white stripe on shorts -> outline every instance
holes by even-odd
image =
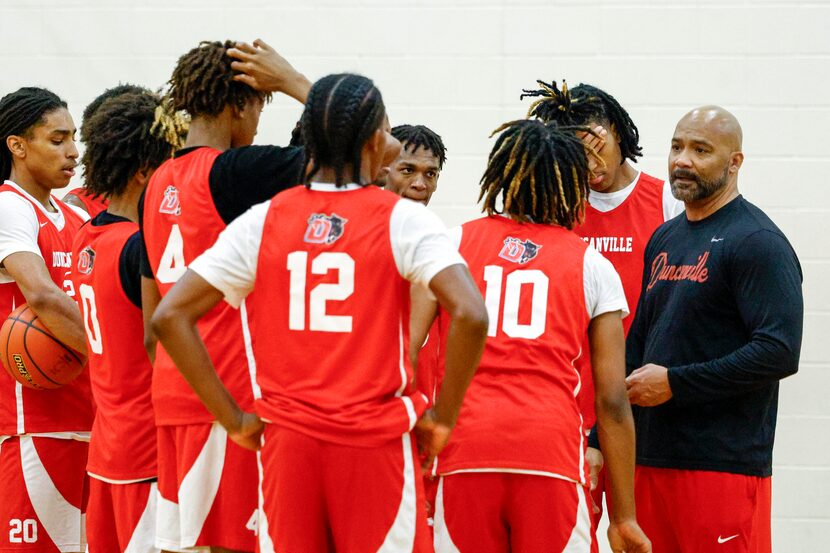
[[[224,465],[225,455],[228,437],[226,431],[218,422],[214,422],[205,444],[191,468],[182,480],[178,493],[181,535],[181,547],[186,548],[193,547],[196,543],[218,492]]]
[[[35,512],[48,536],[61,552],[76,552],[84,549],[83,526],[83,517],[80,510],[69,503],[56,487],[41,461],[30,436],[20,436],[20,447],[21,461],[26,489]]]
[[[412,551],[414,545],[417,521],[417,504],[413,446],[410,434],[405,432],[402,436],[404,468],[403,472],[404,478],[401,501],[396,517],[378,553],[395,553],[403,551]]]
[[[587,489],[580,485],[575,483],[578,497],[578,503],[575,524],[568,542],[564,548],[562,553],[589,553],[591,549],[592,536],[591,535],[591,519],[586,497]]]
[[[442,476],[439,481],[435,503],[434,524],[434,545],[436,553],[460,553],[460,551],[453,542],[446,524],[445,517],[445,510],[443,504],[443,491],[444,477]]]
[[[157,511],[156,507],[157,503],[157,482],[151,483],[146,506],[134,530],[129,542],[123,553],[159,553],[161,549],[155,546],[155,531]]]

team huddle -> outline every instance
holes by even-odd
[[[520,94],[531,99],[527,118],[500,124],[478,190],[483,217],[448,230],[428,206],[448,156],[438,133],[420,124],[391,125],[381,92],[368,77],[346,73],[326,75],[313,84],[266,43],[203,42],[179,58],[164,94],[130,84],[108,89],[86,108],[80,128],[83,157],[75,147],[75,125],[62,98],[43,88],[26,87],[0,98],[0,308],[6,316],[25,304],[60,343],[89,360],[75,380],[53,390],[34,389],[18,374],[0,377],[0,551],[123,552],[595,552],[603,498],[609,510],[608,540],[614,552],[770,552],[771,464],[779,379],[797,372],[803,314],[800,262],[782,232],[736,190],[743,134],[735,116],[718,106],[697,107],[679,119],[671,144],[667,183],[634,168],[642,153],[636,124],[612,95],[594,86],[540,82]],[[276,92],[305,104],[288,146],[252,146],[262,109]],[[66,187],[80,164],[85,184],[59,200],[51,192]]]

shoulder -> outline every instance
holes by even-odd
[[[34,206],[26,199],[22,196],[12,191],[6,190],[0,192],[0,211],[6,215],[11,214],[17,217],[23,217],[32,218],[36,223],[37,217]]]
[[[647,189],[658,192],[662,193],[665,181],[641,171],[637,184],[638,186],[642,186]]]
[[[263,164],[270,165],[295,162],[303,158],[303,149],[291,146],[284,147],[269,145],[251,145],[237,148],[232,148],[220,153],[216,158],[215,163],[220,166],[232,166],[238,168],[255,168]]]

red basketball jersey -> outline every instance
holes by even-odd
[[[73,267],[72,276],[86,331],[92,392],[97,408],[92,430],[87,470],[94,475],[113,480],[137,480],[156,477],[156,431],[151,400],[152,366],[144,348],[142,311],[126,297],[119,275],[119,260],[127,240],[139,230],[136,223],[126,221],[98,226],[88,223],[80,229],[73,243]]]
[[[264,419],[323,441],[370,447],[383,444],[409,431],[426,407],[426,397],[415,389],[408,353],[409,295],[410,285],[397,271],[390,236],[390,216],[400,196],[372,187],[337,192],[315,191],[300,186],[278,194],[271,202],[264,226],[253,293],[251,326],[254,351],[258,364],[257,380],[263,392],[256,409]]]
[[[438,474],[469,470],[495,470],[528,471],[562,477],[578,482],[585,482],[583,427],[576,399],[581,379],[573,363],[580,355],[583,336],[589,323],[584,284],[584,258],[587,245],[569,230],[549,225],[521,224],[502,216],[491,216],[463,224],[460,251],[481,291],[488,309],[490,327],[481,363],[465,396],[458,422],[448,445],[438,458]]]
[[[160,292],[163,297],[187,269],[187,265],[213,244],[220,233],[226,226],[215,208],[209,186],[209,176],[212,165],[221,152],[212,148],[202,147],[163,163],[153,175],[146,191],[144,203],[143,235],[149,260]],[[237,310],[223,301],[198,321],[198,329],[220,378],[244,410],[253,408],[253,392],[249,361],[243,336],[243,325],[247,325],[246,307]],[[209,423],[213,418],[189,386],[163,347],[159,343],[154,366],[153,399],[157,425]]]
[[[632,192],[619,206],[609,211],[602,212],[588,205],[583,224],[575,228],[575,232],[611,262],[621,278],[630,313],[622,322],[626,336],[633,321],[642,286],[644,250],[653,232],[664,222],[663,197],[664,181],[641,172]],[[584,385],[580,394],[580,406],[588,429],[596,422],[593,378],[587,334],[583,346],[585,354],[578,362]]]
[[[87,431],[91,428],[93,412],[88,372],[84,370],[73,382],[55,390],[36,390],[25,387],[6,377],[0,378],[0,435],[12,435],[30,433],[74,431]],[[63,228],[59,230],[52,221],[43,211],[43,207],[35,203],[13,186],[4,183],[0,188],[0,193],[15,193],[31,204],[39,225],[37,244],[53,281],[71,296],[75,293],[68,275],[71,267],[71,247],[73,238],[83,222],[80,216],[56,198],[52,197],[52,203],[62,212],[65,222]],[[17,285],[13,282],[0,285],[0,312],[4,318],[18,306],[26,301]]]
[[[67,194],[71,194],[77,197],[85,206],[87,212],[92,219],[107,208],[109,202],[104,198],[91,195],[82,187],[77,187],[67,192]]]

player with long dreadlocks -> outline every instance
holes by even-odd
[[[171,77],[169,96],[174,110],[183,110],[192,118],[184,147],[160,167],[150,180],[139,214],[146,251],[142,264],[142,300],[146,323],[160,300],[187,269],[188,264],[211,245],[230,222],[250,208],[301,182],[304,158],[300,147],[252,146],[261,111],[272,92],[282,92],[304,103],[311,83],[266,43],[257,40],[253,45],[230,42],[202,42],[179,59]],[[153,402],[158,430],[158,487],[160,498],[156,545],[174,550],[208,546],[214,551],[255,551],[257,511],[257,468],[255,454],[238,446],[204,407],[162,347],[154,355]],[[218,304],[199,324],[199,331],[213,357],[220,377],[245,408],[251,410],[257,389],[254,379],[256,364],[252,355],[247,310]],[[147,351],[154,352],[154,337],[146,327]]]
[[[561,89],[553,82],[537,81],[540,89],[523,91],[522,97],[535,98],[527,114],[543,121],[566,125],[586,126],[594,130],[595,134],[581,133],[582,137],[597,151],[605,166],[598,167],[588,184],[590,188],[584,221],[575,227],[575,232],[610,261],[620,276],[632,315],[622,321],[627,336],[640,295],[645,246],[656,228],[683,211],[683,204],[673,197],[669,184],[636,169],[633,165],[642,154],[638,130],[628,113],[612,95],[592,85],[581,84],[571,89],[563,82]],[[591,428],[596,420],[590,355],[587,340],[584,348],[585,354],[578,362],[582,379],[580,402],[587,429]],[[596,506],[593,514],[594,532],[600,519],[605,475],[599,469],[603,461],[596,442],[592,437],[588,454],[592,472],[593,499]]]
[[[87,516],[87,539],[90,553],[118,551],[155,552],[157,452],[151,393],[152,365],[144,348],[140,277],[141,240],[138,225],[138,202],[152,174],[180,145],[186,130],[182,119],[166,112],[159,96],[148,91],[120,93],[104,101],[84,123],[86,149],[82,158],[86,180],[85,192],[108,201],[107,208],[82,227],[74,239],[72,279],[85,324],[92,391],[97,408],[93,424],[87,470],[91,478]]]
[[[608,448],[608,471],[616,498],[608,534],[613,551],[648,552],[651,546],[636,522],[633,494],[634,444],[633,420],[626,396],[622,318],[628,311],[620,280],[610,263],[571,231],[582,219],[588,193],[589,165],[585,146],[572,129],[562,129],[534,120],[518,120],[502,125],[481,182],[480,200],[486,216],[467,223],[452,232],[484,297],[489,317],[488,337],[482,361],[465,398],[458,424],[444,452],[438,457],[437,472],[441,476],[435,513],[435,542],[438,553],[454,551],[496,553],[514,551],[590,551],[592,542],[587,477],[584,463],[585,437],[576,397],[581,383],[573,361],[580,356],[584,334],[590,335],[598,402],[599,434]]]
[[[86,106],[82,115],[80,131],[81,142],[87,143],[89,139],[89,128],[88,123],[97,110],[108,100],[127,93],[135,93],[150,92],[144,87],[127,83],[107,89]],[[107,208],[107,200],[103,197],[90,192],[90,188],[86,182],[83,186],[74,188],[68,191],[62,198],[63,202],[77,207],[87,212],[90,217],[94,217]]]

